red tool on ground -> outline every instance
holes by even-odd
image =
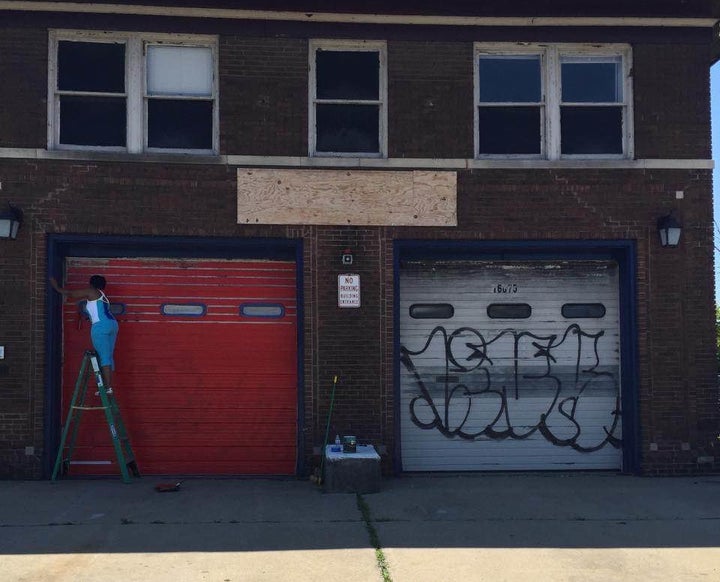
[[[154,486],[157,492],[174,492],[179,490],[182,481],[178,482],[172,483],[160,483]]]

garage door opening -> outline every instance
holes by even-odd
[[[600,260],[489,261],[415,260],[401,263],[399,311],[400,425],[402,468],[407,471],[622,469],[623,446],[619,288],[619,269],[616,261]]]

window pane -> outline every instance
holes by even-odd
[[[194,101],[159,99],[149,99],[148,104],[148,146],[154,148],[191,149],[201,149],[210,150],[213,146],[212,134],[213,122],[213,104],[209,101]]]
[[[480,107],[478,112],[479,120],[479,154],[539,154],[541,150],[541,116],[539,107]]]
[[[537,103],[541,101],[541,89],[540,58],[536,56],[529,57],[525,56],[499,56],[497,57],[480,57],[479,64],[479,80],[480,102],[522,102]]]
[[[125,45],[116,43],[103,43],[60,41],[58,45],[58,90],[118,93],[125,93]]]
[[[331,51],[317,50],[316,55],[317,99],[379,100],[379,53],[374,51]]]
[[[111,303],[110,306],[110,312],[114,315],[121,315],[125,314],[126,310],[126,304],[120,303]]]
[[[113,146],[126,147],[126,102],[124,98],[84,97],[60,96],[60,143],[71,145],[106,146]]]
[[[523,319],[531,317],[531,306],[527,304],[492,304],[487,306],[487,313],[490,318],[497,319]]]
[[[597,102],[605,103],[622,102],[623,96],[621,69],[621,57],[610,60],[606,59],[593,61],[589,59],[563,59],[561,74],[562,78],[562,101],[570,103]]]
[[[317,143],[316,150],[324,152],[379,152],[379,106],[341,105],[329,105],[318,105],[316,118],[317,128]]]
[[[574,319],[581,318],[601,318],[605,316],[606,310],[605,306],[600,303],[589,303],[585,304],[579,303],[574,304],[564,304],[561,309],[562,314],[564,318]]]
[[[205,315],[207,310],[206,306],[203,304],[195,304],[190,303],[186,304],[161,304],[161,314],[167,316],[183,316],[200,317]]]
[[[609,107],[561,107],[561,150],[563,154],[623,154],[622,123],[622,107],[607,106]]]
[[[443,319],[452,318],[454,315],[454,307],[450,304],[439,303],[437,304],[414,304],[409,307],[409,316],[414,319]]]
[[[285,312],[284,306],[281,304],[242,304],[240,307],[240,315],[247,317],[255,317],[280,318],[284,316]]]
[[[174,95],[211,96],[213,76],[212,53],[210,48],[202,47],[149,46],[147,50],[147,90],[149,95],[156,95],[160,94]]]

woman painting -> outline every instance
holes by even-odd
[[[102,374],[107,393],[112,395],[112,373],[114,369],[114,363],[113,354],[118,331],[118,324],[110,309],[110,302],[103,290],[106,286],[106,279],[99,275],[92,275],[89,280],[89,288],[72,290],[60,287],[55,279],[51,277],[50,282],[53,288],[64,296],[86,300],[85,308],[90,318],[92,324],[91,331],[91,338],[93,346],[98,355]]]

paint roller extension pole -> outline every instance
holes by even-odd
[[[320,484],[323,478],[323,474],[324,462],[329,435],[331,419],[334,406],[335,391],[338,379],[338,375],[334,375],[333,380],[333,386],[332,388],[330,405],[327,420],[323,446],[321,450],[321,457],[320,472],[318,476],[317,483]]]

